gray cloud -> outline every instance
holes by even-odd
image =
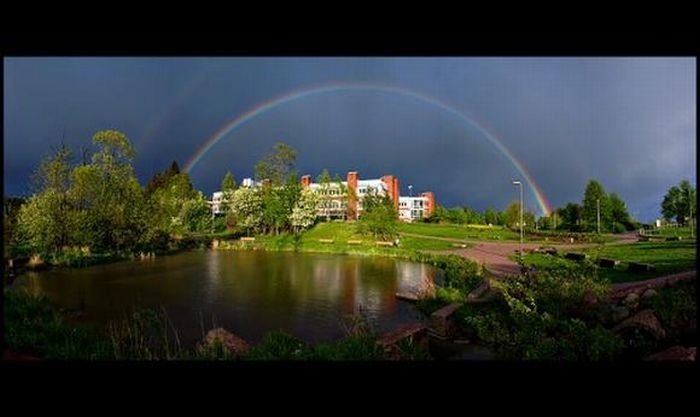
[[[696,181],[695,59],[677,58],[480,58],[345,58],[145,59],[5,58],[4,85],[5,193],[25,194],[28,175],[44,153],[66,132],[67,143],[77,146],[86,145],[94,132],[108,127],[126,131],[140,152],[135,165],[142,182],[175,159],[183,165],[226,121],[275,96],[310,85],[336,81],[363,81],[411,89],[441,100],[472,118],[490,131],[523,163],[554,206],[581,199],[586,182],[593,177],[627,200],[631,212],[646,221],[656,217],[665,189],[685,178]],[[406,97],[372,92],[346,92],[310,97],[285,104],[254,118],[226,137],[207,155],[192,173],[195,185],[207,192],[214,191],[227,169],[238,178],[252,174],[254,163],[277,141],[285,141],[299,150],[298,170],[316,175],[323,167],[343,175],[349,169],[359,169],[364,177],[392,173],[399,175],[404,193],[409,182],[415,190],[434,190],[443,205],[467,204],[481,210],[491,206],[501,209],[517,195],[510,182],[519,173],[476,129],[441,109]],[[530,207],[534,207],[533,195],[527,194]]]

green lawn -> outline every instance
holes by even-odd
[[[428,236],[457,239],[462,240],[490,240],[513,241],[519,240],[519,234],[501,226],[495,226],[461,225],[422,223],[401,223],[399,226],[399,232],[417,234]]]
[[[690,232],[691,232],[690,228],[684,227],[667,227],[656,230],[647,233],[654,236],[663,236],[668,237],[679,236],[685,239],[690,238]]]
[[[656,242],[639,242],[628,245],[602,246],[586,250],[594,260],[602,257],[619,260],[620,264],[613,268],[600,268],[602,275],[608,277],[614,282],[624,282],[656,277],[694,269],[696,264],[696,240],[685,240],[684,241]],[[626,271],[629,262],[638,262],[647,263],[655,266],[657,271],[641,274],[632,274]]]
[[[309,252],[359,254],[394,256],[403,255],[409,252],[420,250],[442,250],[453,249],[452,243],[436,239],[401,236],[399,247],[389,247],[379,246],[375,243],[377,239],[357,233],[354,223],[331,222],[327,223],[320,223],[311,229],[305,232],[297,239],[294,235],[286,234],[275,236],[256,236],[256,244],[268,250],[295,250]],[[349,240],[360,240],[361,244],[348,244]],[[334,243],[322,243],[320,239],[331,239]]]
[[[637,281],[695,269],[696,261],[696,241],[683,241],[659,242],[641,242],[625,245],[602,245],[584,250],[594,263],[600,258],[608,258],[617,260],[621,263],[613,268],[598,268],[599,275],[607,278],[614,283]],[[554,257],[542,254],[526,254],[524,260],[524,264],[540,269],[551,267],[573,265],[575,261],[566,260],[562,257]],[[644,273],[631,273],[627,271],[629,262],[637,262],[646,263],[656,266],[656,271]]]

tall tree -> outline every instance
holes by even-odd
[[[272,152],[264,156],[255,166],[255,174],[257,180],[269,179],[273,185],[280,185],[284,183],[294,168],[296,160],[297,152],[289,145],[282,143],[276,143]]]
[[[600,228],[601,232],[609,229],[611,214],[610,202],[607,194],[602,185],[597,180],[590,180],[586,187],[582,204],[582,215],[586,230],[593,231],[597,230],[598,214],[598,203],[600,211]]]
[[[615,193],[611,193],[609,196],[610,209],[610,213],[612,225],[611,225],[613,232],[621,232],[625,230],[634,230],[634,223],[629,214],[625,203],[620,196]]]
[[[221,186],[221,190],[225,193],[227,192],[231,192],[235,191],[236,186],[236,182],[233,176],[229,170],[225,175],[222,180]]]
[[[362,210],[358,224],[358,229],[361,233],[370,234],[377,238],[388,239],[395,237],[397,233],[398,223],[398,214],[391,199],[388,195],[381,195],[376,191],[370,188],[362,200]]]
[[[692,186],[688,180],[683,180],[676,186],[672,186],[667,192],[661,206],[661,210],[663,215],[666,220],[676,219],[677,223],[681,225],[687,225],[690,218],[691,210],[693,219],[697,218],[696,201],[696,189]]]

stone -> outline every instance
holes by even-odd
[[[600,267],[607,268],[611,268],[619,264],[619,261],[612,259],[605,258],[601,258],[600,260],[599,258],[598,264]]]
[[[454,320],[454,314],[464,303],[453,303],[438,310],[431,314],[430,319],[429,331],[431,334],[440,338],[451,338],[456,332],[456,324]]]
[[[612,316],[613,322],[617,323],[629,317],[630,313],[629,309],[623,306],[615,306],[611,309],[612,311]]]
[[[696,361],[696,347],[686,348],[682,346],[674,346],[672,347],[660,352],[658,352],[647,357],[643,360],[665,360],[688,361]]]
[[[420,323],[412,323],[410,324],[404,325],[384,334],[378,338],[376,343],[382,347],[387,348],[398,343],[403,340],[409,340],[414,342],[418,342],[427,334],[427,325]]]
[[[490,287],[489,281],[488,280],[484,280],[484,282],[471,292],[469,294],[467,297],[467,301],[473,301],[479,299],[485,294],[489,291]]]
[[[628,270],[631,272],[640,273],[644,273],[656,270],[654,266],[649,264],[634,262],[629,262],[628,265]]]
[[[666,338],[666,332],[661,325],[658,319],[651,309],[646,309],[625,320],[613,328],[613,331],[617,332],[629,328],[638,328],[643,329],[650,333],[655,339],[660,340]]]
[[[576,260],[578,261],[586,259],[587,255],[583,253],[573,252],[567,252],[565,256],[566,259]]]
[[[236,355],[242,355],[248,353],[250,346],[245,340],[222,328],[216,328],[209,331],[206,335],[203,341],[203,346],[211,346],[217,342],[221,343],[225,349]]]
[[[644,299],[652,298],[658,294],[657,291],[652,288],[649,288],[642,293],[641,298]]]
[[[638,308],[640,298],[638,293],[636,292],[631,292],[623,299],[622,304],[624,306],[631,309],[636,309],[637,306]]]

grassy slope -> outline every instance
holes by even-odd
[[[376,239],[358,234],[353,223],[331,222],[329,223],[321,223],[302,234],[297,242],[293,235],[287,234],[276,236],[262,236],[256,237],[256,244],[261,244],[265,249],[274,250],[295,250],[310,252],[384,255],[389,256],[398,255],[417,250],[444,250],[452,248],[452,244],[441,240],[407,237],[400,237],[400,247],[384,247],[375,245]],[[356,245],[347,244],[348,240],[361,240],[362,244]],[[333,244],[321,243],[319,239],[333,239]]]
[[[585,250],[594,262],[601,258],[608,258],[619,260],[620,264],[613,268],[599,268],[599,274],[615,283],[627,282],[643,280],[694,269],[696,262],[696,246],[695,241],[676,241],[674,242],[640,242],[627,245],[603,245],[591,248]],[[560,265],[566,265],[574,262],[562,258],[539,254],[527,254],[525,258],[525,264],[539,268],[545,268]],[[647,273],[631,273],[627,271],[628,262],[638,262],[647,263],[655,266],[657,270]]]
[[[464,240],[466,239],[483,240],[509,240],[514,241],[519,240],[519,234],[502,227],[496,226],[491,227],[485,226],[474,226],[441,224],[419,223],[401,223],[399,227],[399,232],[417,234],[428,236],[448,238]]]

